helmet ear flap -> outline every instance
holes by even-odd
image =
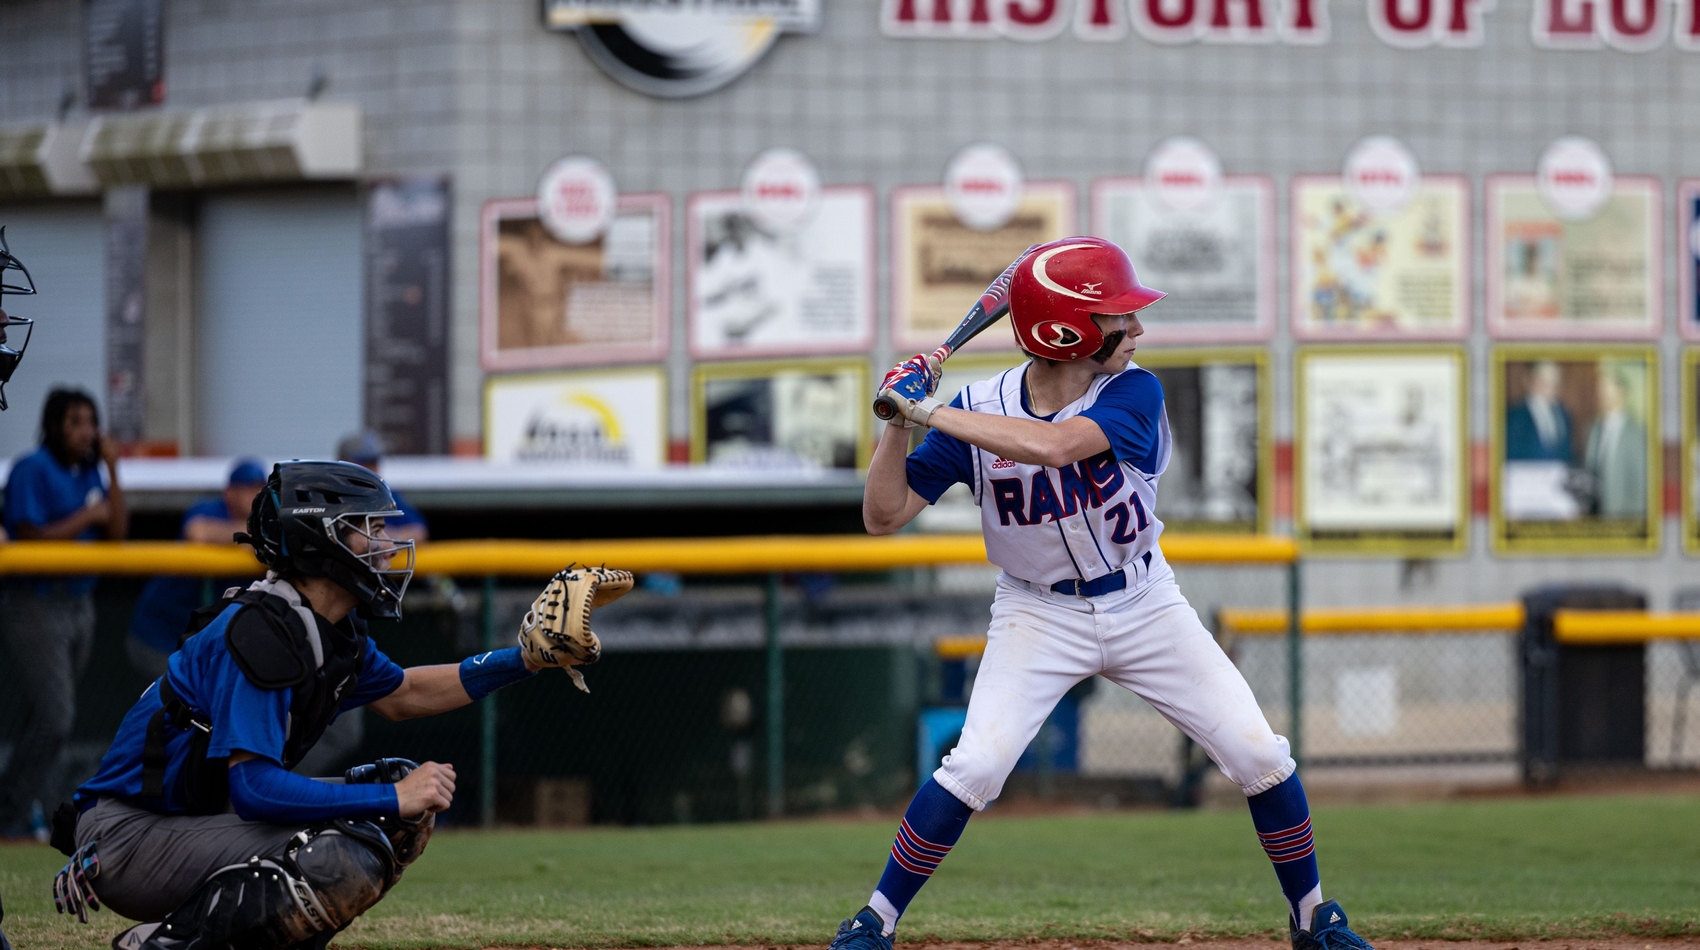
[[[1117,330],[1105,335],[1103,345],[1090,357],[1101,364],[1106,362],[1115,352],[1127,336],[1127,330]]]
[[[285,545],[281,521],[279,492],[282,480],[276,466],[261,491],[257,493],[251,505],[246,524],[246,532],[237,537],[238,542],[249,544],[254,550],[257,559],[269,568],[280,568],[285,558]]]

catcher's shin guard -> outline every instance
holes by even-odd
[[[338,820],[309,827],[291,839],[282,856],[259,858],[217,870],[194,896],[158,924],[142,924],[118,936],[113,945],[121,950],[282,950],[300,945],[313,946],[319,934],[341,930],[380,899],[400,873],[388,838],[370,822]]]

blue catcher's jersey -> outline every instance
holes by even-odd
[[[183,702],[212,720],[208,758],[223,758],[236,751],[245,751],[281,764],[290,722],[291,689],[262,689],[248,680],[226,648],[225,629],[242,604],[232,604],[170,657],[168,674],[173,689]],[[79,809],[88,809],[100,797],[120,798],[161,814],[183,814],[189,810],[176,793],[188,759],[192,729],[168,729],[164,796],[143,797],[143,755],[149,721],[162,707],[157,681],[149,686],[125,717],[95,776],[77,790],[74,799]],[[345,711],[368,704],[392,693],[403,681],[403,670],[369,642],[355,691],[341,699],[338,710]]]

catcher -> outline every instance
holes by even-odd
[[[401,669],[367,639],[365,619],[396,619],[413,567],[414,543],[388,538],[384,521],[400,514],[384,481],[357,464],[294,460],[275,465],[237,540],[251,545],[268,570],[264,579],[197,613],[165,676],[148,688],[127,715],[97,772],[55,816],[54,842],[72,858],[53,883],[57,905],[81,917],[103,905],[140,922],[113,940],[117,950],[323,949],[334,935],[381,899],[426,846],[437,813],[450,807],[457,775],[449,764],[388,759],[349,770],[341,782],[307,779],[290,772],[339,712],[366,705],[392,721],[450,711],[550,667],[563,667],[585,688],[577,667],[597,661],[601,644],[588,627],[591,608],[618,598],[633,585],[627,571],[570,568],[554,576],[522,623],[519,646],[449,664]]]

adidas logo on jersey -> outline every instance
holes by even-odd
[[[1012,468],[1016,463],[1010,460],[999,457],[990,465],[993,470]]]

